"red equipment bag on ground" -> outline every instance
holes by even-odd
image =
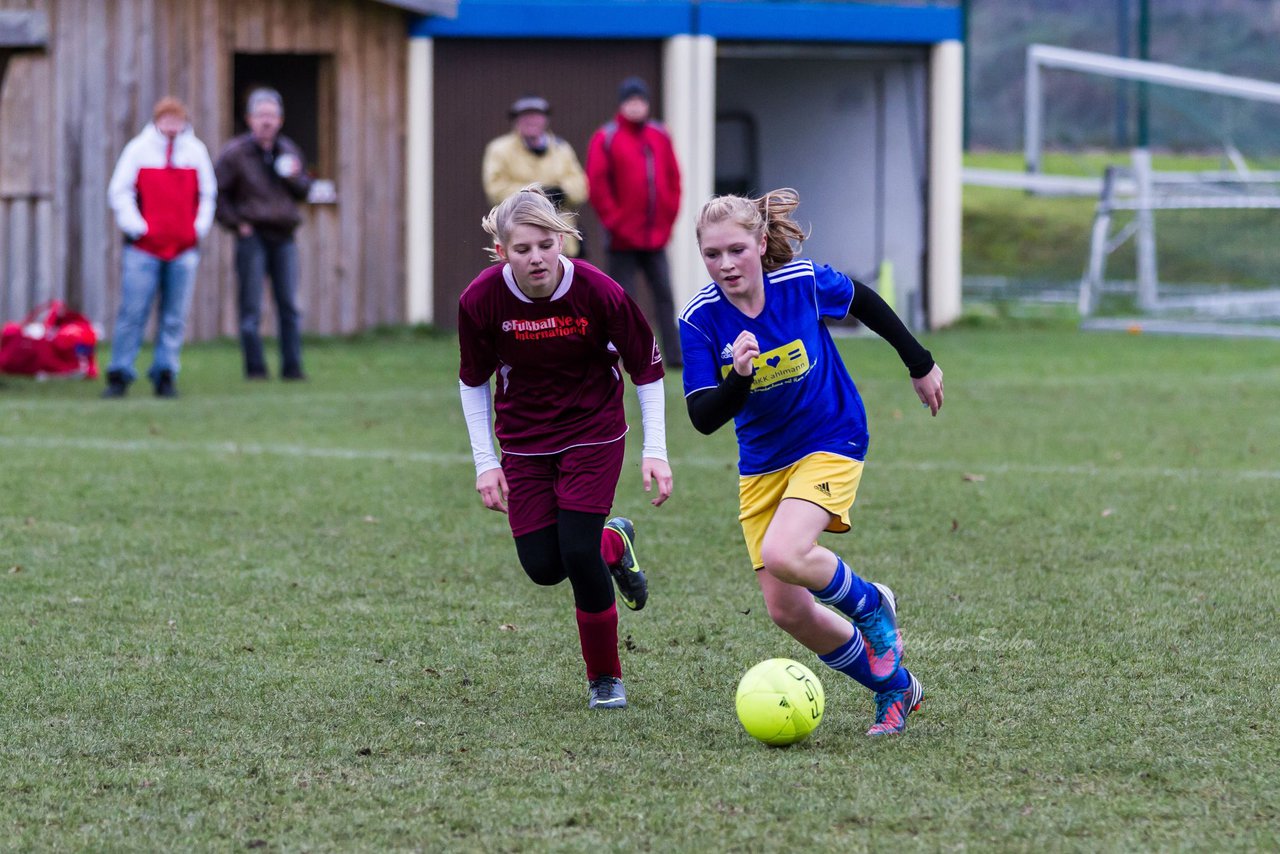
[[[61,301],[54,300],[33,310],[21,323],[6,322],[0,335],[0,373],[43,376],[80,377],[94,380],[98,375],[95,352],[97,335],[91,322],[81,314],[67,309]]]

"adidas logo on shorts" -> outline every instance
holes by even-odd
[[[827,497],[831,497],[832,494],[829,486],[829,482],[823,482],[815,485],[815,489],[822,493]]]

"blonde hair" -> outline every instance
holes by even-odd
[[[572,215],[558,210],[540,185],[535,182],[514,193],[492,208],[482,220],[482,227],[493,239],[495,243],[506,245],[514,228],[521,225],[528,225],[544,229],[553,233],[581,237],[581,233],[572,225]],[[494,261],[500,258],[492,247],[488,250]]]
[[[769,192],[758,198],[735,195],[715,196],[703,205],[696,222],[696,234],[700,245],[703,231],[709,225],[729,220],[758,238],[763,234],[766,239],[766,248],[762,260],[763,270],[771,272],[790,262],[800,253],[801,245],[808,235],[790,215],[798,207],[800,199],[797,191],[791,188],[781,188]]]

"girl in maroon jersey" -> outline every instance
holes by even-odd
[[[651,503],[659,507],[672,493],[672,475],[666,459],[663,366],[654,335],[638,307],[613,280],[588,263],[562,256],[564,236],[578,233],[537,185],[530,185],[494,207],[481,223],[494,240],[493,255],[500,262],[482,272],[462,293],[459,306],[460,390],[477,473],[476,488],[487,508],[507,514],[522,568],[535,584],[549,586],[568,579],[573,590],[580,644],[589,681],[589,708],[626,707],[618,649],[618,621],[613,582],[626,606],[639,611],[647,599],[647,582],[635,559],[633,524],[620,516],[606,522],[622,468],[627,428],[623,407],[621,367],[637,386],[644,436],[641,470],[645,491],[658,490]],[[495,456],[490,425],[491,407],[502,458]]]

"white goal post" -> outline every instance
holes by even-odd
[[[1091,316],[1105,285],[1106,258],[1131,239],[1135,242],[1136,278],[1136,307],[1143,313],[1171,310],[1210,315],[1227,312],[1273,315],[1280,311],[1280,290],[1257,290],[1178,298],[1161,295],[1159,286],[1155,216],[1158,211],[1237,210],[1280,210],[1280,172],[1251,170],[1233,145],[1223,142],[1232,169],[1212,171],[1156,172],[1147,148],[1134,149],[1130,166],[1109,166],[1104,178],[1093,185],[1098,198],[1086,269],[1082,278],[1077,306],[1082,317]],[[1062,70],[1233,99],[1280,105],[1280,83],[1042,44],[1033,44],[1027,49],[1024,127],[1025,186],[1033,192],[1084,192],[1087,186],[1078,178],[1078,185],[1058,186],[1065,178],[1041,173],[1044,140],[1045,94],[1042,76],[1046,70]],[[1113,235],[1113,217],[1117,212],[1130,212],[1133,216]]]
[[[1024,152],[1027,172],[1039,174],[1043,142],[1044,95],[1041,77],[1042,69],[1062,69],[1112,78],[1151,83],[1174,88],[1280,104],[1280,84],[1255,79],[1193,69],[1162,63],[1120,57],[1042,44],[1032,44],[1028,49],[1026,58],[1025,123]]]

